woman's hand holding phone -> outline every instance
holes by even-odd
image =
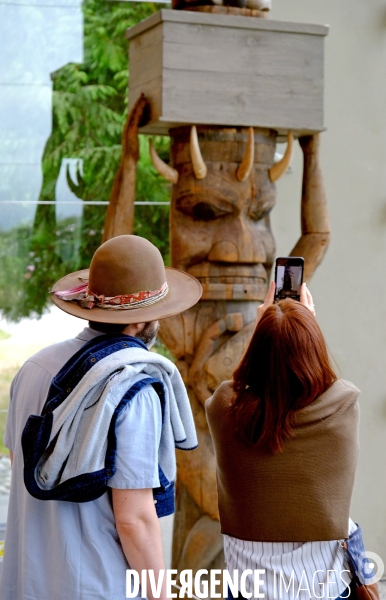
[[[268,292],[266,297],[264,303],[258,306],[257,311],[257,319],[256,324],[257,324],[269,306],[270,306],[274,303],[275,291],[275,283],[273,280],[270,284]],[[312,296],[310,292],[307,287],[306,283],[302,283],[300,290],[300,303],[310,310],[310,311],[316,317],[315,308]]]
[[[258,323],[262,316],[269,306],[270,306],[274,303],[275,289],[275,283],[273,280],[270,284],[267,295],[263,304],[259,305],[257,309],[257,323]]]
[[[313,315],[316,316],[315,307],[312,296],[310,292],[307,287],[306,283],[301,284],[300,293],[300,303],[304,305],[307,309],[308,308]]]

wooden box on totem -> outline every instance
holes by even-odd
[[[198,124],[228,126],[251,126],[272,128],[282,133],[291,130],[297,135],[324,130],[323,110],[324,38],[328,32],[328,26],[277,21],[251,17],[163,9],[128,30],[126,35],[130,41],[129,109],[143,92],[148,99],[151,107],[148,123],[140,129],[144,133],[167,134],[170,128],[187,124]]]

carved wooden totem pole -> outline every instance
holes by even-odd
[[[161,321],[160,337],[175,358],[188,390],[198,433],[199,447],[190,453],[178,452],[177,508],[174,530],[172,566],[178,569],[223,568],[222,542],[218,517],[214,455],[203,404],[222,381],[230,378],[253,332],[257,306],[265,297],[275,255],[275,243],[270,224],[270,214],[276,199],[275,181],[285,172],[291,160],[293,137],[298,138],[304,157],[301,215],[302,234],[290,254],[305,257],[305,281],[309,280],[324,256],[329,240],[329,221],[319,161],[319,133],[323,128],[323,38],[328,30],[321,26],[261,20],[267,13],[252,7],[269,8],[267,0],[252,0],[237,7],[197,5],[206,1],[179,0],[176,10],[163,10],[130,29],[130,114],[124,136],[132,135],[133,150],[125,137],[122,164],[112,192],[112,205],[106,226],[106,238],[123,233],[120,213],[125,214],[125,199],[134,195],[133,165],[137,151],[134,138],[139,130],[145,133],[165,134],[171,136],[171,161],[166,165],[150,146],[153,164],[172,184],[170,224],[172,266],[186,271],[198,278],[203,286],[202,300],[183,314]],[[276,142],[287,138],[287,149],[280,162],[274,163]],[[128,166],[125,180],[125,160]]]
[[[173,555],[173,567],[177,569],[222,568],[222,540],[219,534],[214,457],[204,410],[205,401],[221,382],[231,377],[254,330],[257,305],[265,298],[275,254],[275,241],[270,227],[269,214],[275,203],[276,193],[274,181],[286,168],[291,151],[289,147],[281,163],[273,165],[276,133],[267,129],[239,129],[206,127],[198,131],[199,146],[194,128],[171,129],[173,164],[179,174],[177,183],[173,185],[171,212],[171,246],[172,266],[185,270],[199,279],[203,287],[203,297],[196,306],[182,314],[163,321],[160,330],[161,339],[178,360],[178,366],[188,388],[198,432],[199,447],[191,453],[178,452],[177,512],[175,520]],[[291,254],[305,257],[308,281],[324,254],[329,239],[329,227],[323,186],[318,161],[318,135],[300,139],[304,154],[304,169],[302,211],[302,235]]]

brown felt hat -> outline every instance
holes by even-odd
[[[201,284],[192,276],[180,270],[165,267],[159,250],[149,241],[141,237],[133,235],[123,235],[112,238],[100,246],[94,254],[89,269],[81,270],[65,276],[54,285],[52,292],[68,290],[88,282],[89,291],[99,296],[112,297],[137,293],[143,291],[159,290],[167,280],[168,293],[153,304],[136,308],[114,310],[97,307],[85,308],[75,302],[63,300],[52,294],[53,302],[62,310],[74,316],[96,322],[126,324],[154,321],[183,312],[198,302],[202,292]]]

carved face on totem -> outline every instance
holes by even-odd
[[[248,137],[248,129],[231,129],[207,128],[197,131],[201,154],[207,168],[206,177],[197,179],[193,168],[189,144],[190,128],[179,128],[171,131],[173,165],[179,172],[178,182],[173,186],[171,213],[171,246],[172,266],[184,270],[198,278],[203,286],[203,300],[264,300],[275,251],[275,244],[270,225],[269,214],[275,203],[276,191],[268,172],[272,165],[276,140],[275,132],[264,129],[254,129],[254,156],[253,165],[247,178],[241,182],[236,175],[245,154]]]

